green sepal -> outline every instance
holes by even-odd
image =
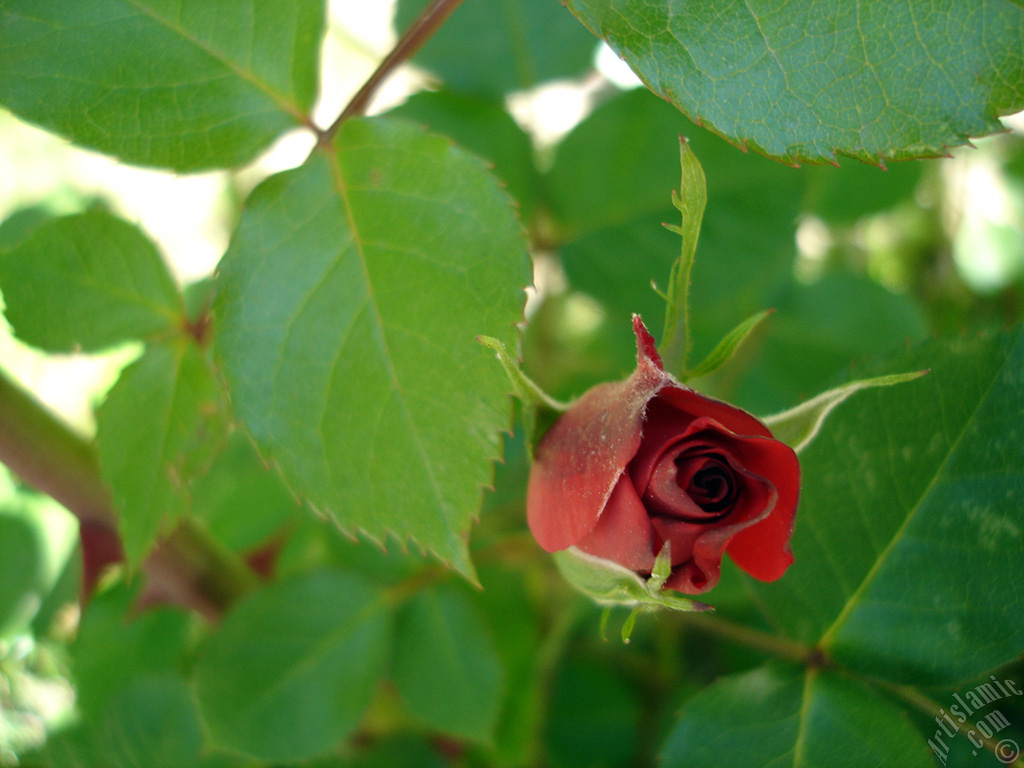
[[[771,430],[775,438],[787,444],[799,453],[816,437],[823,423],[831,411],[856,392],[863,389],[893,385],[914,380],[928,373],[928,369],[900,374],[894,374],[856,381],[825,392],[789,410],[762,419]]]
[[[672,571],[667,542],[658,557],[650,577],[646,578],[614,562],[593,556],[574,547],[554,553],[554,560],[564,578],[574,587],[600,605],[611,606],[619,605],[636,608],[646,612],[663,609],[691,612],[713,610],[712,606],[693,600],[671,590],[664,590],[663,585]]]
[[[526,441],[529,457],[532,461],[534,450],[547,430],[561,414],[571,406],[556,400],[546,393],[520,369],[518,362],[510,353],[504,343],[493,337],[481,335],[476,337],[479,343],[495,352],[513,387],[514,394],[522,403],[522,418],[526,435]]]
[[[702,220],[707,200],[706,179],[698,159],[689,147],[687,138],[680,136],[681,180],[679,194],[672,193],[672,202],[682,215],[681,226],[665,224],[666,228],[682,237],[682,246],[680,256],[672,267],[669,280],[664,335],[660,350],[667,371],[674,373],[682,372],[685,368],[691,347],[692,337],[689,319],[689,290],[693,263]]]
[[[775,310],[765,310],[750,317],[731,330],[708,355],[701,363],[683,374],[682,380],[686,381],[708,375],[716,371],[731,359],[741,345],[761,324]]]

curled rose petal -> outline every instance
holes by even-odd
[[[773,439],[767,427],[749,413],[695,392],[664,372],[652,338],[638,317],[633,319],[638,348],[637,370],[625,381],[598,385],[582,396],[554,425],[539,445],[528,488],[527,515],[532,533],[543,548],[553,552],[571,547],[648,576],[664,544],[670,544],[672,572],[664,586],[690,594],[705,592],[718,582],[722,553],[728,553],[742,570],[761,580],[777,580],[793,561],[789,546],[799,491],[799,466],[793,449]]]

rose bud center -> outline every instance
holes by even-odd
[[[709,446],[695,446],[691,444],[666,451],[658,460],[643,496],[643,501],[652,514],[698,523],[710,523],[721,519],[730,513],[738,501],[741,489],[735,472],[726,458]]]

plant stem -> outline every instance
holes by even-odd
[[[52,497],[70,511],[79,521],[87,569],[99,570],[123,559],[117,529],[117,515],[109,491],[104,485],[95,449],[0,372],[0,461],[26,483]],[[200,528],[189,521],[185,521],[157,545],[142,567],[148,578],[147,589],[151,597],[171,601],[193,609],[213,621],[218,620],[232,602],[256,585],[256,576],[234,555],[224,550]]]
[[[945,708],[915,688],[879,679],[871,679],[871,682],[885,689],[913,706],[923,713],[939,720],[940,714]],[[1001,759],[997,751],[997,740],[993,737],[986,737],[976,726],[974,731],[988,750],[1002,763],[1017,768],[1024,768],[1024,760],[1019,756],[1014,760],[1008,763]]]
[[[436,32],[464,0],[432,0],[406,30],[393,48],[352,99],[331,126],[322,133],[321,143],[329,142],[344,121],[351,117],[362,115],[379,87],[395,68],[415,54]]]
[[[815,649],[808,648],[787,638],[758,630],[721,618],[712,614],[695,612],[678,614],[683,622],[692,627],[776,656],[790,659],[813,666],[820,666],[826,662]]]

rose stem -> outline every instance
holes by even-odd
[[[772,655],[795,660],[804,663],[810,663],[815,656],[815,651],[800,644],[783,637],[747,627],[716,616],[712,616],[702,613],[680,613],[683,622],[697,629],[721,636],[747,646],[764,651]]]
[[[320,144],[330,142],[342,123],[350,117],[362,115],[379,87],[395,68],[415,54],[438,30],[463,0],[433,0],[419,15],[405,31],[396,44],[351,100],[331,126],[321,133]]]
[[[117,515],[108,490],[103,483],[94,448],[55,417],[32,397],[0,373],[0,461],[25,482],[50,496],[67,508],[94,535],[118,545]],[[162,595],[215,621],[221,616],[230,604],[256,584],[256,578],[239,558],[223,549],[201,529],[184,521],[176,530],[159,542],[143,565],[152,586],[157,587]]]

